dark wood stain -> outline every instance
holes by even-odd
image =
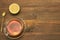
[[[25,22],[27,26],[26,27],[28,26],[30,29],[27,31],[26,29],[26,33],[25,31],[24,36],[17,40],[60,40],[60,0],[0,0],[0,24],[1,26],[2,17],[2,13],[5,11],[7,13],[5,19],[5,20],[10,21],[7,19],[16,17],[24,19],[24,23]],[[15,16],[11,15],[8,9],[8,8],[11,3],[17,3],[21,6],[21,10],[18,15]],[[10,40],[6,38],[3,33],[0,32],[0,40]],[[28,21],[27,22],[27,20],[28,20]],[[38,20],[38,21],[37,22],[37,20]],[[29,21],[30,21],[30,22],[29,23]]]

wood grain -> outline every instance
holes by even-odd
[[[23,19],[26,24],[26,26],[24,26],[29,28],[27,29],[26,30],[24,34],[24,36],[19,39],[16,40],[60,40],[60,0],[0,0],[0,24],[1,26],[2,14],[5,10],[6,14],[5,19],[5,22],[10,20],[8,20],[8,19],[16,17],[21,18]],[[15,3],[14,2],[18,3],[21,7],[21,10],[18,15],[15,16],[10,14],[9,10],[8,9],[8,8],[11,3]],[[8,40],[10,40],[6,38],[3,33],[0,33],[1,35],[0,36],[0,40]],[[3,38],[4,38],[5,39],[3,39]]]

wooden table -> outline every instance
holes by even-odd
[[[15,17],[22,18],[24,21],[26,25],[25,27],[29,27],[24,34],[24,36],[19,39],[16,40],[60,40],[60,0],[0,0],[0,26],[2,22],[1,23],[2,19],[2,13],[5,12],[6,12],[5,20],[10,21],[7,19]],[[15,16],[10,14],[9,10],[8,9],[8,8],[11,3],[17,3],[21,6],[21,10],[18,15]],[[10,40],[6,38],[3,33],[0,32],[0,40]],[[30,29],[29,30],[29,28],[30,28]]]

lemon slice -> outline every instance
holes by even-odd
[[[20,8],[18,4],[16,3],[12,3],[9,7],[9,11],[13,14],[17,14],[20,10]]]

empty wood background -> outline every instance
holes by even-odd
[[[26,26],[25,27],[29,27],[26,29],[26,32],[24,33],[24,36],[19,39],[16,40],[60,40],[60,0],[0,0],[0,26],[2,22],[2,14],[3,12],[6,12],[5,20],[9,21],[8,19],[10,18],[13,18],[13,17],[18,17],[18,18],[21,18],[24,19],[25,24],[26,23]],[[21,10],[18,15],[16,15],[16,16],[12,15],[10,13],[8,9],[10,4],[12,4],[12,3],[18,3],[20,6],[21,7]],[[2,32],[0,32],[0,40],[10,40],[6,38]],[[29,28],[31,28],[29,29]]]

